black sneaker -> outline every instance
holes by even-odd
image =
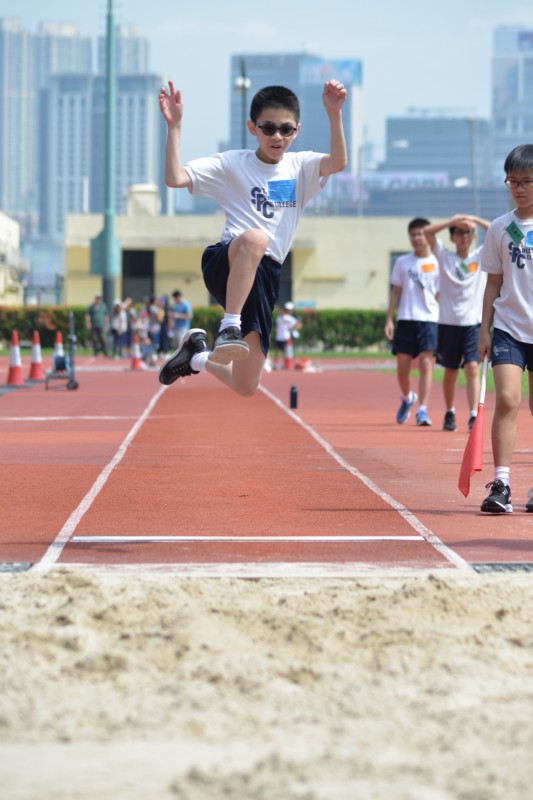
[[[455,411],[449,410],[445,412],[443,426],[443,430],[451,431],[455,431],[457,428],[456,420],[456,416]]]
[[[528,492],[528,500],[527,500],[525,508],[526,512],[533,512],[533,488],[531,488]]]
[[[481,507],[481,512],[496,513],[509,513],[513,511],[511,503],[511,492],[510,487],[505,484],[499,479],[487,484],[486,487],[491,489],[490,493],[483,501]]]
[[[220,331],[215,341],[208,359],[217,364],[227,365],[236,360],[240,360],[248,356],[249,352],[249,345],[243,340],[241,330],[237,327],[229,327]]]
[[[179,347],[165,362],[161,368],[159,374],[159,382],[165,385],[169,385],[181,377],[198,374],[198,371],[193,370],[190,365],[191,359],[194,354],[208,350],[207,344],[206,333],[204,329],[190,329],[185,335]]]
[[[471,414],[468,421],[468,431],[471,432],[475,422],[477,414]]]

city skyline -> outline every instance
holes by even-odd
[[[435,22],[433,9],[418,0],[407,0],[400,6],[367,5],[357,0],[339,0],[333,13],[309,14],[304,1],[298,0],[283,8],[283,15],[274,16],[239,0],[231,0],[222,7],[200,0],[181,17],[168,17],[166,4],[155,0],[148,6],[139,0],[129,0],[127,6],[114,2],[116,23],[133,26],[150,41],[151,71],[166,80],[170,78],[182,89],[185,105],[183,152],[184,160],[215,151],[229,135],[230,65],[233,53],[308,52],[328,58],[355,58],[363,61],[363,121],[367,136],[379,152],[385,140],[385,118],[405,114],[409,108],[439,108],[453,113],[489,119],[491,111],[491,64],[493,28],[508,24],[533,29],[533,13],[527,3],[511,0],[504,9],[496,0],[472,0],[466,8],[456,0],[450,0],[444,13]],[[73,22],[79,26],[80,33],[94,37],[105,34],[107,2],[98,7],[74,7],[65,0],[50,0],[44,13],[37,0],[25,0],[21,9],[10,3],[2,16],[18,18],[26,28],[36,31],[41,21]]]

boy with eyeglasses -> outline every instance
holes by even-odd
[[[329,175],[342,171],[347,166],[347,151],[342,122],[342,110],[347,94],[345,87],[337,79],[324,83],[322,99],[330,124],[330,153],[288,152],[300,128],[299,100],[291,90],[280,86],[265,87],[253,96],[247,128],[257,140],[257,149],[227,151],[181,164],[181,131],[183,108],[181,92],[169,81],[169,91],[162,87],[159,98],[160,108],[168,127],[166,154],[166,182],[168,186],[188,189],[191,193],[212,199],[220,205],[225,214],[225,226],[219,243],[206,247],[202,259],[202,271],[206,287],[225,311],[213,348],[208,349],[205,330],[189,329],[177,351],[163,364],[159,374],[159,381],[167,386],[181,377],[207,371],[241,396],[250,396],[256,392],[268,353],[274,308],[278,297],[281,267],[292,245],[298,223],[305,206],[324,185]]]
[[[517,207],[494,220],[489,227],[481,256],[482,268],[488,275],[484,298],[478,350],[481,360],[487,355],[491,358],[495,384],[496,402],[492,424],[492,448],[494,464],[494,480],[487,485],[491,492],[482,502],[481,511],[491,513],[512,512],[510,481],[510,467],[516,439],[517,417],[521,402],[522,372],[527,368],[529,375],[529,408],[533,412],[533,143],[514,147],[504,162],[505,182]],[[533,490],[529,489],[525,510],[533,513]],[[493,324],[492,339],[489,332]]]
[[[484,288],[486,283],[486,274],[481,271],[479,263],[481,246],[470,251],[476,236],[476,225],[488,230],[489,222],[477,216],[457,214],[446,221],[429,225],[424,230],[427,241],[439,263],[440,279],[437,362],[444,367],[443,391],[446,408],[443,423],[443,430],[453,431],[457,429],[455,402],[455,392],[460,366],[464,369],[467,396],[470,412],[468,423],[468,431],[472,429],[477,414],[480,386],[478,344]],[[445,228],[449,229],[450,238],[455,248],[453,251],[445,247],[435,236]]]

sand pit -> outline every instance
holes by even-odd
[[[452,571],[354,579],[184,579],[171,574],[101,574],[62,569],[43,574],[29,572],[0,576],[0,797],[10,800],[217,800],[224,798],[268,800],[524,800],[533,796],[533,578],[528,575],[461,575]]]

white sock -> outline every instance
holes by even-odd
[[[205,372],[206,370],[205,365],[209,354],[209,350],[205,350],[198,353],[195,353],[192,357],[190,363],[191,368],[196,371],[201,372]]]
[[[471,409],[470,416],[473,417],[477,417],[477,409],[473,409],[472,411]]]
[[[447,412],[451,412],[455,414],[456,412],[456,410],[454,406],[451,406],[453,407],[447,409]]]
[[[510,467],[500,466],[496,466],[494,476],[495,474],[494,480],[501,480],[505,485],[510,486]]]
[[[241,328],[241,314],[232,314],[224,313],[223,320],[222,318],[219,330],[221,331],[229,327],[236,327]]]
[[[427,406],[425,405],[420,405],[419,407],[419,411],[427,411]]]
[[[405,396],[401,395],[401,399],[408,403],[413,403],[415,399],[415,394],[412,390]]]

